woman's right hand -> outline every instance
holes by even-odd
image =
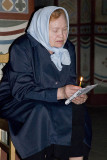
[[[67,99],[71,96],[77,91],[81,88],[81,87],[73,85],[67,85],[61,88],[58,88],[57,97],[58,101],[60,99]]]
[[[82,87],[79,86],[71,85],[67,85],[61,88],[58,88],[57,97],[58,101],[60,99],[68,99],[70,97]],[[85,94],[83,95],[82,95],[78,97],[73,99],[72,102],[76,104],[80,104],[84,103],[87,99],[87,95]]]
[[[82,87],[79,86],[71,85],[68,85],[64,86],[64,95],[66,96],[63,96],[67,99],[70,97]]]

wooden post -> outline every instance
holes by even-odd
[[[9,156],[9,160],[15,160],[15,148],[10,138],[9,143],[10,146],[9,153],[10,151]]]
[[[0,148],[0,160],[1,160],[1,146]],[[0,130],[0,141],[1,139],[1,128]]]

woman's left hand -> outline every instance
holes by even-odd
[[[73,99],[72,102],[79,105],[80,104],[85,103],[88,97],[85,93],[84,95],[81,95]]]

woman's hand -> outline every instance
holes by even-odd
[[[82,94],[84,95],[81,95],[73,99],[72,102],[76,104],[80,104],[85,103],[88,97],[86,94]]]
[[[58,101],[60,99],[68,99],[70,97],[81,88],[80,86],[68,85],[65,86],[61,88],[58,88],[57,97]],[[85,94],[83,95],[81,95],[73,99],[72,102],[76,104],[80,104],[84,103],[87,99],[87,95]]]

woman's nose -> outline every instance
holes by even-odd
[[[63,37],[63,31],[61,29],[59,32],[59,36],[62,37]]]

